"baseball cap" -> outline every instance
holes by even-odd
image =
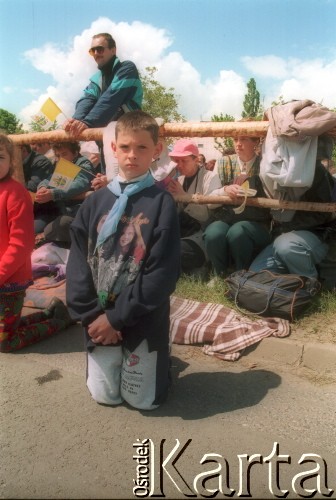
[[[169,154],[169,156],[173,158],[176,157],[184,157],[192,155],[194,156],[198,156],[199,152],[197,145],[192,141],[187,139],[179,139],[174,145],[173,149]]]

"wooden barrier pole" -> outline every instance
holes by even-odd
[[[269,121],[258,121],[254,122],[176,122],[163,124],[160,128],[160,137],[228,137],[242,135],[260,137],[265,136],[269,125]],[[63,130],[59,130],[12,135],[8,136],[17,144],[28,144],[34,142],[61,142],[79,140],[83,141],[102,140],[104,128],[98,128],[96,129],[87,129],[75,138]],[[336,127],[328,131],[327,135],[336,138]]]
[[[71,135],[63,130],[62,129],[44,132],[30,132],[26,134],[20,134],[8,135],[16,145],[36,143],[47,142],[63,142],[86,141],[91,141],[102,140],[103,134],[103,128],[91,128],[93,129],[88,129],[83,132],[79,136],[75,138]]]
[[[261,137],[266,135],[269,124],[269,121],[241,122],[182,122],[166,123],[160,127],[160,135],[166,137],[233,137],[238,135],[247,136]],[[336,126],[325,134],[322,134],[336,138]]]
[[[322,212],[336,212],[336,203],[328,203],[283,201],[266,198],[251,198],[246,198],[246,205],[264,208],[295,210]],[[208,196],[197,194],[190,195],[189,193],[184,195],[174,195],[175,201],[184,203],[203,204],[235,205],[240,206],[245,198],[239,197],[235,202],[228,196]]]
[[[266,135],[269,124],[269,121],[258,121],[256,122],[192,122],[166,123],[160,127],[160,134],[165,137],[233,137],[238,135],[245,136],[261,137]]]

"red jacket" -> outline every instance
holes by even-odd
[[[15,180],[9,177],[0,181],[0,292],[24,289],[30,284],[32,279],[31,254],[34,248],[34,227],[33,206],[30,194],[25,187]]]

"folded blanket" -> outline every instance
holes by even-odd
[[[205,354],[216,356],[221,359],[234,361],[238,359],[245,348],[252,345],[269,336],[284,337],[290,335],[290,322],[279,318],[264,318],[255,320],[239,314],[232,309],[219,304],[204,303],[172,296],[171,301],[171,334],[172,342],[176,344],[205,344],[202,349]]]
[[[65,303],[66,299],[66,279],[58,280],[58,278],[50,276],[46,276],[35,279],[33,285],[27,288],[25,297],[24,302],[24,306],[32,308],[36,308],[41,309],[46,308],[49,304],[53,297],[57,297]]]

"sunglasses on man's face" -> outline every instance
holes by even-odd
[[[101,46],[97,46],[95,47],[91,47],[89,50],[89,54],[92,56],[96,55],[95,54],[95,53],[99,54],[103,54],[106,48],[108,47]]]

